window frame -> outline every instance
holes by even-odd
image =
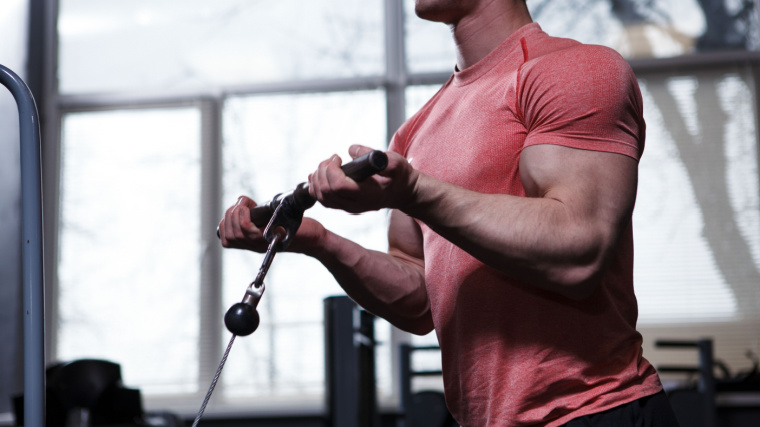
[[[194,106],[201,111],[201,144],[202,148],[201,181],[201,226],[204,231],[215,229],[224,207],[222,201],[222,116],[225,100],[232,96],[321,92],[337,92],[374,89],[381,89],[385,92],[387,124],[386,141],[405,120],[406,99],[405,92],[409,86],[443,84],[450,76],[450,72],[410,73],[406,65],[404,31],[404,0],[384,0],[385,72],[374,76],[329,80],[308,80],[246,85],[194,91],[138,94],[117,93],[62,95],[58,92],[57,79],[58,40],[57,25],[59,0],[42,0],[41,7],[33,7],[30,19],[44,29],[36,42],[42,47],[38,54],[30,55],[30,62],[41,56],[43,74],[39,79],[39,103],[43,140],[44,223],[46,294],[46,336],[47,362],[53,362],[56,352],[58,278],[57,280],[59,197],[60,155],[62,118],[69,113],[143,108]],[[211,344],[200,355],[200,378],[211,378],[221,358],[225,338],[220,334],[217,326],[223,315],[221,303],[222,257],[222,249],[211,233],[203,232],[203,242],[208,250],[201,267],[201,297],[210,309],[201,312],[200,340]],[[755,124],[760,130],[760,97],[756,91],[760,86],[760,51],[732,51],[694,54],[667,58],[633,59],[628,61],[636,74],[690,72],[696,69],[724,68],[734,66],[747,66],[751,68],[755,90]],[[394,328],[391,335],[392,367],[398,366],[399,354],[398,345],[410,341],[409,335]],[[393,395],[398,397],[399,383],[398,372],[393,371]],[[305,413],[313,413],[314,408],[305,408]],[[386,403],[392,406],[398,405],[396,401]],[[205,394],[205,385],[201,384],[202,394]],[[655,329],[647,324],[646,329]]]
[[[200,298],[204,302],[205,310],[199,309],[201,326],[199,341],[207,345],[199,346],[199,379],[212,377],[222,356],[225,337],[219,332],[219,320],[223,317],[222,292],[222,249],[213,233],[206,232],[217,228],[220,212],[224,211],[222,199],[222,129],[224,104],[228,98],[252,95],[297,94],[381,90],[385,92],[387,117],[386,142],[405,119],[405,88],[410,84],[442,84],[448,77],[449,73],[439,73],[420,76],[409,76],[404,65],[405,52],[403,35],[404,21],[403,0],[384,0],[385,72],[379,75],[338,79],[319,79],[262,83],[196,90],[165,92],[127,93],[62,94],[58,92],[57,77],[58,40],[57,31],[59,0],[44,0],[47,7],[40,12],[45,28],[51,29],[45,32],[44,79],[42,103],[46,119],[42,122],[44,141],[49,142],[43,145],[44,177],[45,240],[48,244],[45,253],[47,283],[46,292],[46,343],[48,363],[52,362],[56,355],[58,278],[57,271],[60,204],[60,169],[61,130],[63,118],[69,113],[160,108],[195,107],[201,111],[201,245],[206,248],[201,267]],[[393,328],[391,333],[392,365],[398,358],[398,344],[410,340],[407,334]],[[324,408],[304,402],[303,408],[295,413],[324,413]],[[167,403],[175,406],[188,399],[187,394],[177,398],[158,398],[160,404]],[[200,383],[198,396],[191,396],[194,402],[205,395],[206,385]],[[395,372],[392,384],[394,397],[398,395],[398,376]],[[219,393],[224,385],[220,383],[214,393]],[[395,406],[398,402],[392,401],[385,404]],[[187,408],[189,414],[196,408]]]

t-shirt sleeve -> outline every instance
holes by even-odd
[[[389,143],[388,147],[388,151],[395,152],[403,156],[405,152],[405,148],[403,146],[401,134],[401,130],[399,128],[393,135]]]
[[[393,135],[390,141],[388,150],[395,152],[405,157],[409,147],[408,136],[410,132],[410,128],[412,128],[420,116],[421,112],[418,112],[405,121],[397,130]]]
[[[543,144],[555,144],[574,148],[623,154],[639,160],[643,151],[645,139],[645,128],[641,95],[636,79],[628,63],[614,50],[602,46],[581,45],[547,55],[525,63],[520,71],[519,80],[518,104],[522,114],[527,133],[524,146]]]

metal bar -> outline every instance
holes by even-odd
[[[375,316],[366,311],[356,307],[354,313],[354,346],[356,349],[358,358],[359,406],[359,422],[370,427],[378,427],[380,423],[377,401],[376,384],[374,322]]]
[[[698,348],[698,341],[678,340],[655,340],[655,346],[658,347],[683,348]]]
[[[412,351],[440,351],[440,347],[438,346],[413,346],[409,348]]]
[[[408,415],[412,406],[412,402],[411,383],[412,379],[411,368],[411,360],[412,346],[408,344],[401,344],[399,348],[400,355],[399,360],[400,382],[400,392],[401,410],[403,415],[400,423],[400,427],[406,427],[409,423]]]
[[[676,373],[681,373],[696,374],[700,372],[699,368],[692,366],[679,366],[663,365],[657,367],[657,371],[661,373],[665,372]]]
[[[326,424],[332,427],[357,427],[359,423],[359,405],[358,362],[357,348],[353,345],[353,318],[355,305],[348,297],[342,296],[324,298],[325,355],[326,389],[326,404],[329,422]]]
[[[236,96],[259,95],[270,95],[300,93],[313,93],[336,92],[371,90],[383,87],[386,80],[381,76],[369,76],[344,79],[330,79],[308,80],[276,82],[257,84],[221,87],[217,89],[212,89],[165,91],[104,93],[79,95],[71,95],[63,94],[58,97],[58,107],[67,111],[76,111],[106,108],[122,108],[126,106],[144,106],[193,102],[199,99],[215,98],[220,99]]]
[[[222,300],[222,264],[222,248],[213,232],[223,211],[221,191],[222,185],[221,126],[222,120],[221,115],[222,105],[217,99],[202,99],[199,105],[201,116],[201,161],[200,232],[202,244],[201,278],[200,291],[201,297],[199,311],[200,320],[199,359],[199,379],[211,376],[217,368],[218,362],[223,355],[223,338],[219,331],[223,330],[222,321],[224,315]],[[217,393],[223,393],[224,382],[217,385]]]
[[[427,376],[441,376],[443,371],[439,370],[412,370],[410,373],[411,378],[412,377]]]
[[[21,182],[22,192],[22,266],[24,322],[24,425],[30,427],[44,427],[45,358],[44,345],[44,278],[42,252],[42,206],[40,137],[38,113],[31,91],[19,76],[0,64],[0,82],[8,88],[14,97],[18,106],[20,135]]]
[[[385,21],[386,25],[385,32],[386,82],[386,139],[387,142],[406,119],[405,108],[406,104],[405,95],[407,76],[407,71],[405,66],[404,31],[404,19],[403,4],[401,0],[385,0]]]
[[[43,76],[41,92],[35,95],[40,115],[41,141],[49,143],[42,145],[42,186],[45,190],[43,194],[43,240],[46,244],[43,254],[45,285],[45,316],[49,319],[57,319],[57,263],[59,250],[58,244],[60,169],[60,113],[54,100],[57,98],[58,78],[57,66],[58,36],[57,28],[59,4],[59,0],[32,0],[43,4],[41,12],[43,16],[41,28],[30,28],[30,31],[39,31],[44,34],[43,45],[38,47],[30,47],[30,50],[41,50],[43,55]],[[56,345],[57,322],[46,322],[45,336],[46,364],[57,354]]]
[[[715,427],[718,425],[717,418],[715,380],[713,370],[714,364],[713,347],[713,343],[712,339],[699,339],[697,343],[699,351],[699,363],[700,377],[698,383],[698,389],[703,395],[705,404],[704,407],[705,427]]]
[[[697,69],[723,68],[733,65],[760,62],[760,53],[751,51],[741,50],[733,51],[720,51],[700,53],[666,58],[652,58],[632,59],[628,61],[631,67],[636,74],[654,72],[674,72],[678,73],[685,72],[689,73]]]
[[[335,296],[324,299],[325,352],[326,402],[328,425],[332,427],[377,427],[379,423],[375,390],[376,386],[374,367],[374,347],[362,345],[360,341],[374,343],[373,317],[367,313],[360,311],[357,305],[347,296]],[[364,339],[356,340],[357,335],[363,335]]]

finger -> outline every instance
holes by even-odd
[[[347,177],[341,168],[342,161],[340,157],[334,154],[329,160],[326,166],[325,173],[326,182],[331,192],[341,188],[345,183]]]
[[[349,147],[349,154],[353,160],[371,151],[373,151],[373,149],[369,147],[357,144],[354,144]]]
[[[233,235],[233,228],[231,218],[233,214],[234,209],[240,201],[243,196],[240,196],[236,202],[226,210],[223,218],[220,222],[220,238],[222,239],[222,243],[224,247],[229,247],[229,240]]]
[[[258,230],[258,226],[256,226],[251,219],[251,210],[257,206],[256,202],[249,198],[246,197],[241,200],[240,223],[241,227],[244,232],[252,232]]]
[[[385,153],[387,154],[388,162],[386,168],[383,170],[378,172],[377,175],[387,177],[391,176],[406,168],[411,166],[406,158],[399,154],[390,150]]]
[[[228,230],[230,233],[227,239],[241,239],[245,237],[243,231],[241,227],[241,217],[244,213],[248,211],[245,205],[245,197],[241,196],[233,207],[228,217],[229,221],[229,226]]]
[[[330,183],[328,177],[328,171],[330,167],[337,155],[333,155],[333,156],[321,162],[317,170],[314,175],[315,180],[316,184],[315,191],[317,200],[321,201],[324,200],[325,194],[330,191]]]
[[[310,196],[316,200],[317,199],[316,192],[316,185],[317,185],[314,178],[314,173],[312,173],[308,175],[307,181],[309,185],[308,189]]]
[[[240,205],[237,210],[237,219],[239,231],[239,238],[244,239],[247,237],[247,233],[251,231],[250,229],[250,225],[246,225],[246,222],[251,225],[250,218],[250,212],[245,205]]]
[[[226,236],[224,222],[224,216],[220,221],[217,229],[218,229],[219,238],[221,243],[223,247],[227,247],[228,243],[225,236]]]
[[[321,190],[320,174],[320,170],[322,167],[322,163],[320,163],[317,168],[313,173],[309,175],[309,183],[310,187],[309,189],[310,193],[316,200],[320,200],[322,195]]]

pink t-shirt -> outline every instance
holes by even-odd
[[[637,304],[633,288],[633,237],[628,225],[602,283],[592,296],[579,302],[516,281],[477,260],[420,222],[424,238],[425,276],[436,331],[441,348],[447,406],[461,425],[469,427],[500,426],[558,426],[583,415],[599,412],[660,391],[662,386],[654,369],[642,355],[642,337],[636,330]],[[439,92],[395,134],[390,148],[404,155],[416,168],[432,176],[477,192],[525,196],[518,169],[522,147],[539,144],[557,144],[574,148],[619,153],[638,160],[643,150],[645,129],[641,97],[635,77],[625,60],[610,49],[547,36],[536,23],[521,28],[477,64],[455,73]]]

